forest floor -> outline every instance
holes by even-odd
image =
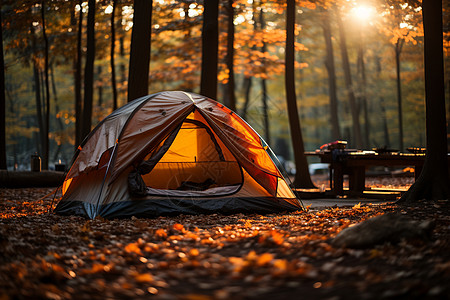
[[[312,208],[294,213],[259,215],[211,215],[164,217],[153,219],[141,219],[107,220],[100,218],[89,220],[78,217],[64,217],[47,212],[52,203],[51,188],[30,188],[26,189],[0,189],[0,299],[140,299],[144,298],[193,300],[214,299],[403,299],[450,299],[450,206],[448,201],[420,202],[412,206],[399,206],[393,203],[375,204],[357,204],[352,206]],[[372,217],[391,212],[419,221],[434,220],[435,228],[427,239],[403,240],[395,244],[387,243],[363,249],[335,248],[330,242],[343,229]]]

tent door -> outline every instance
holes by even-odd
[[[214,189],[214,195],[220,195],[233,193],[240,189],[243,181],[243,177],[241,167],[225,146],[218,141],[215,135],[207,125],[198,120],[187,118],[182,125],[166,138],[148,158],[142,162],[139,168],[142,179],[148,191],[158,194],[155,190],[163,190],[180,191],[182,197],[186,191],[193,192],[199,195],[203,192],[210,196],[207,190]]]

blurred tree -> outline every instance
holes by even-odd
[[[350,106],[351,114],[352,118],[353,138],[355,140],[349,143],[360,149],[363,147],[362,140],[360,124],[359,117],[359,109],[357,105],[353,86],[350,66],[347,48],[346,35],[344,26],[342,20],[341,14],[338,7],[335,11],[338,25],[339,35],[339,43],[341,52],[344,75],[345,82],[346,92]]]
[[[49,76],[49,42],[47,34],[45,14],[46,7],[45,5],[45,1],[41,1],[41,9],[42,27],[42,31],[44,42],[44,72],[45,80],[44,78],[45,86],[45,102],[44,125],[43,130],[44,128],[43,136],[44,134],[42,149],[42,170],[48,170],[49,164],[49,144],[50,122],[50,99]]]
[[[110,41],[111,39],[110,54],[110,60],[111,78],[111,82],[113,94],[113,110],[116,110],[118,108],[117,91],[116,75],[115,70],[115,46],[116,42],[115,25],[116,27],[115,20],[116,8],[117,0],[112,0],[112,9],[110,22],[111,26],[111,36]]]
[[[402,96],[401,60],[401,56],[405,43],[417,43],[416,39],[423,35],[423,31],[420,16],[419,2],[411,0],[409,4],[402,1],[394,0],[387,0],[385,4],[383,13],[385,16],[384,21],[380,27],[380,30],[388,36],[394,48],[396,72],[396,89],[397,97],[399,137],[399,150],[404,151],[403,101]]]
[[[297,102],[295,88],[295,46],[294,42],[295,38],[295,19],[296,9],[295,0],[287,0],[286,15],[286,43],[285,74],[285,79],[286,97],[289,120],[296,170],[295,178],[293,183],[295,187],[308,188],[315,188],[314,184],[312,183],[304,150],[303,138],[297,106]]]
[[[227,20],[227,47],[226,62],[228,73],[228,80],[225,91],[224,96],[224,100],[226,104],[231,110],[236,111],[235,81],[234,70],[234,42],[235,36],[234,13],[234,0],[227,0],[226,6]]]
[[[425,78],[426,121],[427,145],[425,164],[421,173],[418,179],[402,197],[398,202],[405,203],[415,202],[423,199],[434,200],[438,200],[449,199],[450,180],[448,170],[447,138],[445,108],[445,102],[443,42],[442,1],[422,1],[423,24],[424,32]]]
[[[74,57],[74,70],[75,108],[75,148],[76,150],[83,140],[82,127],[82,117],[83,105],[81,89],[82,89],[81,83],[82,81],[82,39],[83,17],[82,0],[79,0],[78,3],[79,11],[78,26],[77,33],[76,54]],[[76,6],[74,4],[73,9],[74,15],[76,10]],[[73,18],[73,19],[75,23],[75,18]]]
[[[219,0],[206,0],[203,4],[204,8],[203,17],[202,40],[202,58],[201,71],[200,94],[213,99],[217,99],[217,85],[218,63],[218,44],[219,40],[218,33],[218,22]]]
[[[89,134],[91,130],[92,118],[94,79],[94,64],[96,48],[95,45],[95,22],[96,4],[96,0],[89,0],[88,3],[87,30],[87,35],[86,56],[84,76],[84,94],[83,109],[82,118],[81,135],[83,139]]]
[[[329,12],[327,8],[321,8],[322,14],[321,16],[322,26],[325,41],[326,51],[325,65],[328,73],[328,85],[329,89],[328,92],[329,96],[330,116],[331,133],[333,139],[337,140],[341,139],[340,126],[339,122],[338,107],[337,87],[336,80],[336,73],[335,66],[333,45],[332,40],[332,36]]]
[[[1,41],[0,50],[0,170],[7,170],[6,155],[6,105],[5,84],[5,66],[4,59],[3,42],[3,38],[2,11],[2,4],[0,1],[0,43]]]
[[[152,13],[153,1],[151,0],[134,0],[133,26],[131,40],[130,61],[129,65],[128,88],[128,102],[148,94],[149,76],[151,45]]]

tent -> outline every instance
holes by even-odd
[[[178,91],[168,91],[154,94],[137,99],[116,110],[97,125],[78,148],[71,167],[66,176],[62,189],[63,196],[54,211],[59,214],[84,216],[92,219],[98,216],[106,218],[129,217],[153,217],[173,214],[230,213],[261,213],[302,210],[303,205],[290,188],[275,162],[276,158],[260,136],[240,117],[222,104],[200,95]]]

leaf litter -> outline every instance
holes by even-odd
[[[290,299],[297,297],[312,299],[337,299],[362,298],[371,299],[412,298],[449,299],[450,295],[449,281],[450,277],[450,213],[448,201],[420,202],[413,206],[362,204],[346,207],[336,207],[292,213],[260,215],[184,215],[151,219],[136,218],[108,220],[101,218],[90,220],[73,216],[59,216],[48,212],[52,204],[51,189],[36,188],[32,189],[0,189],[0,299],[140,299],[150,297],[157,299],[254,299],[259,298]],[[363,249],[336,248],[331,245],[331,240],[344,229],[370,218],[395,211],[416,220],[432,219],[436,226],[428,239],[403,240],[395,244],[386,243]]]

